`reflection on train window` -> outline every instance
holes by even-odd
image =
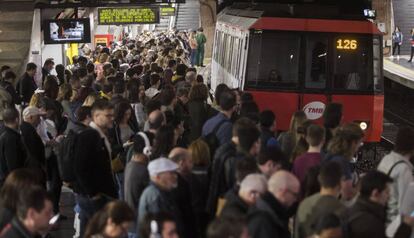
[[[307,38],[306,57],[306,77],[305,86],[306,88],[317,89],[325,88],[326,84],[327,76],[327,59],[328,55],[327,48],[327,37],[319,36],[311,36]]]
[[[298,82],[300,38],[299,36],[286,33],[263,32],[260,38],[260,42],[257,47],[250,49],[248,68],[247,82],[249,86],[268,87],[293,88],[297,86]],[[252,45],[258,43],[257,39],[253,39],[257,42],[252,42]],[[251,54],[254,57],[250,57]]]
[[[358,46],[356,49],[343,49],[338,47],[334,48],[334,59],[333,82],[333,89],[358,90],[365,91],[369,90],[372,91],[374,86],[372,80],[372,63],[370,62],[370,58],[372,45],[368,44],[373,42],[367,39],[361,38],[352,38],[357,42]],[[342,39],[342,37],[339,37],[333,40],[336,42]]]
[[[383,90],[383,78],[382,74],[381,47],[381,42],[379,38],[380,37],[376,37],[374,38],[373,39],[373,78],[374,90],[378,92],[382,92]]]

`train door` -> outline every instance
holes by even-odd
[[[304,111],[308,118],[308,119],[316,121],[318,123],[322,123],[322,116],[329,98],[329,90],[327,90],[328,84],[328,73],[329,41],[326,34],[308,34],[303,37],[302,45],[304,54],[302,58],[304,67],[302,70],[302,88],[301,93],[299,96],[299,108]]]

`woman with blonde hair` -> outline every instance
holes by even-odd
[[[74,119],[74,116],[71,110],[70,104],[72,95],[73,93],[72,88],[70,84],[64,83],[66,84],[62,84],[59,88],[58,98],[57,99],[61,104],[63,108],[63,115],[71,119]]]
[[[40,104],[40,100],[44,97],[43,93],[37,93],[33,94],[30,100],[29,105],[30,106],[36,107],[40,107],[39,104]]]
[[[342,183],[341,190],[342,198],[346,201],[352,200],[356,194],[356,189],[354,186],[356,183],[358,178],[356,174],[352,165],[354,157],[361,145],[364,137],[364,133],[358,125],[354,123],[350,123],[342,126],[336,129],[334,136],[329,143],[327,148],[328,152],[325,157],[324,161],[336,161],[341,165],[343,173],[344,179]]]
[[[281,149],[287,158],[291,158],[292,153],[296,145],[300,138],[300,136],[298,132],[298,128],[307,120],[306,114],[302,111],[298,111],[293,114],[291,118],[289,130],[280,134],[278,138],[278,141],[280,145]]]
[[[97,94],[93,93],[92,93],[88,95],[85,99],[82,105],[83,106],[89,106],[91,107],[95,101],[99,99],[99,96]]]

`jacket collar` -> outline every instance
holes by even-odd
[[[266,192],[258,201],[256,205],[256,207],[260,209],[261,210],[268,211],[272,216],[277,218],[277,220],[283,225],[287,225],[283,223],[287,223],[289,219],[289,216],[288,209],[283,206],[270,192]]]
[[[109,158],[111,158],[112,151],[110,142],[109,141],[106,135],[96,123],[92,121],[89,125],[94,129],[100,134],[101,138],[103,138],[105,143],[105,146],[109,154]]]
[[[371,201],[367,199],[362,198],[358,198],[358,199],[355,205],[355,209],[359,211],[368,213],[373,215],[385,222],[386,218],[386,207],[382,205]]]
[[[14,229],[24,237],[26,238],[30,238],[34,237],[24,226],[15,216],[11,222],[12,225]]]

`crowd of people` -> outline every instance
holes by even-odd
[[[34,80],[38,69],[35,63],[28,63],[24,75],[18,79],[8,66],[1,67],[0,101],[1,121],[0,144],[0,237],[47,237],[51,229],[65,217],[60,212],[59,203],[63,185],[72,190],[75,197],[74,237],[205,238],[279,238],[411,237],[414,224],[414,184],[410,159],[414,152],[414,131],[410,128],[402,128],[398,133],[394,150],[383,158],[375,171],[359,174],[355,169],[355,156],[364,139],[364,132],[357,124],[342,124],[342,105],[337,103],[328,104],[324,113],[324,125],[319,125],[308,119],[303,111],[294,112],[289,130],[276,134],[277,116],[270,110],[260,110],[251,94],[219,84],[212,95],[195,65],[203,66],[194,55],[195,45],[202,29],[197,33],[173,32],[157,34],[144,33],[133,39],[127,39],[110,47],[98,47],[93,51],[86,47],[80,56],[74,57],[69,65],[55,65],[54,59],[47,59],[41,69],[42,80]]]

